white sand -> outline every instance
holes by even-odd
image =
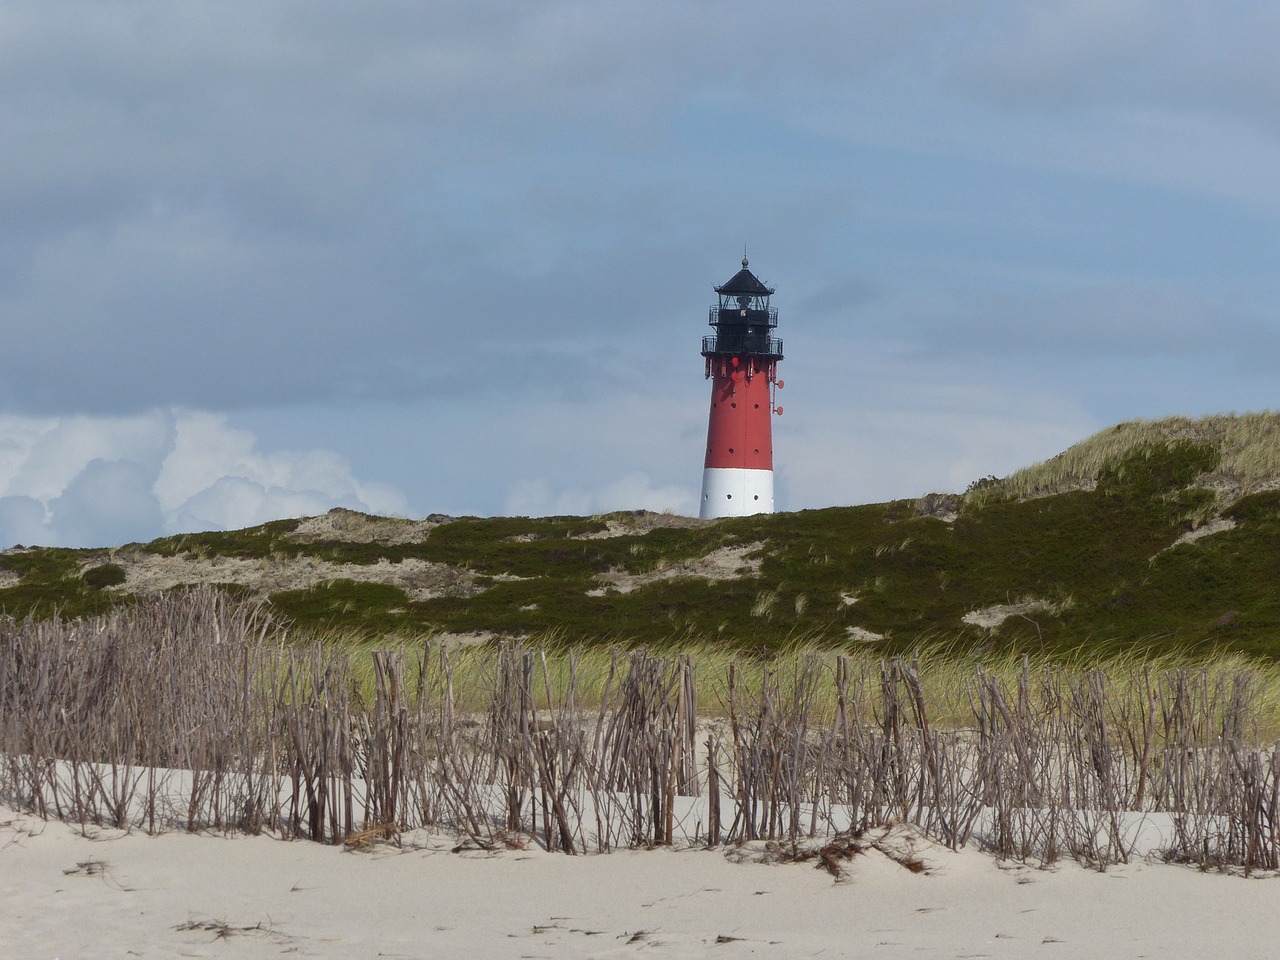
[[[1068,863],[1052,871],[1004,867],[976,850],[955,853],[926,844],[919,849],[931,872],[915,875],[875,852],[854,858],[842,883],[810,864],[731,863],[723,851],[628,852],[582,858],[532,851],[451,854],[444,839],[431,848],[351,852],[306,842],[169,834],[158,837],[94,830],[89,840],[64,823],[47,823],[0,809],[0,956],[7,958],[154,957],[515,958],[707,957],[1044,958],[1260,958],[1280,955],[1274,932],[1280,881],[1205,874],[1184,867],[1141,863],[1098,874]]]

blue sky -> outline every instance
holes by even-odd
[[[989,0],[878,3],[642,2],[406,3],[9,0],[0,18],[0,543],[103,545],[323,511],[335,505],[403,515],[589,513],[630,507],[695,512],[708,396],[698,350],[714,285],[735,273],[745,243],[754,271],[775,288],[786,352],[774,446],[782,510],[918,496],[1030,464],[1120,419],[1274,408],[1280,355],[1280,179],[1280,13],[1267,4],[1069,0],[1052,6]]]

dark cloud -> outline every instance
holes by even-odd
[[[1095,360],[1225,357],[1239,364],[1251,363],[1261,349],[1269,356],[1280,354],[1280,330],[1273,323],[1214,304],[1194,290],[1172,287],[1108,287],[1019,294],[989,290],[956,292],[940,303],[910,307],[899,327],[882,334],[915,343],[921,351],[939,354],[963,354],[1010,358],[1027,357],[1051,359],[1057,366]]]
[[[680,171],[668,134],[672,112],[723,83],[768,89],[790,75],[846,76],[867,70],[913,37],[921,4],[780,12],[765,4],[526,4],[385,5],[358,14],[340,3],[224,4],[198,8],[116,2],[19,3],[8,6],[0,51],[0,252],[0,317],[21,337],[0,355],[0,407],[26,412],[131,411],[173,403],[218,408],[342,398],[426,395],[442,372],[470,371],[472,384],[487,381],[470,345],[485,338],[534,349],[566,333],[625,346],[636,329],[686,301],[680,284],[695,279],[689,247],[705,245],[715,220],[762,212],[730,209],[703,184],[716,173],[711,157]],[[789,202],[791,223],[810,219],[801,190]]]
[[[1277,130],[1274,104],[1280,93],[1280,62],[1274,55],[1274,38],[1280,28],[1280,11],[1251,0],[1228,0],[1210,5],[1187,0],[1128,0],[1102,3],[1086,0],[1039,5],[1007,0],[985,4],[948,56],[950,80],[997,103],[1058,109],[1103,108],[1123,106],[1233,114]]]
[[[759,275],[776,286],[788,356],[785,435],[828,400],[831,419],[883,416],[925,425],[977,376],[1007,419],[985,409],[969,418],[991,439],[1026,431],[1058,443],[1060,428],[1133,415],[1132,381],[1149,407],[1180,399],[1189,381],[1215,402],[1241,391],[1232,365],[1265,370],[1278,350],[1275,218],[1275,15],[1256,5],[1067,2],[1051,8],[999,0],[808,3],[553,0],[356,6],[331,0],[173,4],[119,0],[13,0],[0,15],[0,408],[27,415],[20,428],[44,437],[39,417],[83,412],[85,423],[10,455],[0,434],[0,535],[134,539],[156,528],[149,497],[157,489],[165,527],[233,525],[347,502],[395,509],[406,497],[367,490],[356,477],[392,476],[419,508],[498,512],[506,502],[608,504],[621,497],[677,501],[706,422],[698,347],[714,285],[733,273],[744,241]],[[798,507],[835,499],[853,464],[871,484],[883,456],[824,459],[825,434],[780,483]],[[1054,423],[1099,364],[1127,367],[1106,400]],[[171,411],[144,429],[152,454],[117,439],[107,419]],[[304,432],[310,448],[360,456],[342,467],[282,453]],[[230,410],[270,439],[266,455],[216,417]],[[1217,358],[1213,385],[1185,376],[1208,350]],[[1037,389],[1050,398],[1029,427],[1018,413]],[[926,439],[907,462],[922,472],[940,444]],[[881,444],[901,432],[859,421],[859,434]],[[177,433],[174,406],[202,410]]]

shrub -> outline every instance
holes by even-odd
[[[125,569],[117,563],[106,563],[87,569],[84,573],[82,578],[86,585],[95,589],[101,589],[114,586],[118,586],[126,582],[127,577]]]

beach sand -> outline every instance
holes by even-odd
[[[401,848],[386,843],[358,851],[268,838],[171,833],[155,837],[40,820],[0,808],[0,955],[9,958],[153,957],[516,958],[870,957],[875,958],[1259,958],[1280,956],[1275,921],[1280,903],[1280,881],[1199,872],[1193,868],[1141,862],[1096,873],[1069,862],[1048,870],[1003,864],[976,850],[953,852],[900,832],[891,841],[914,846],[928,872],[913,873],[874,849],[851,859],[840,882],[811,862],[769,863],[762,844],[729,850],[633,851],[582,857],[528,850],[453,852],[448,838],[414,836]]]

